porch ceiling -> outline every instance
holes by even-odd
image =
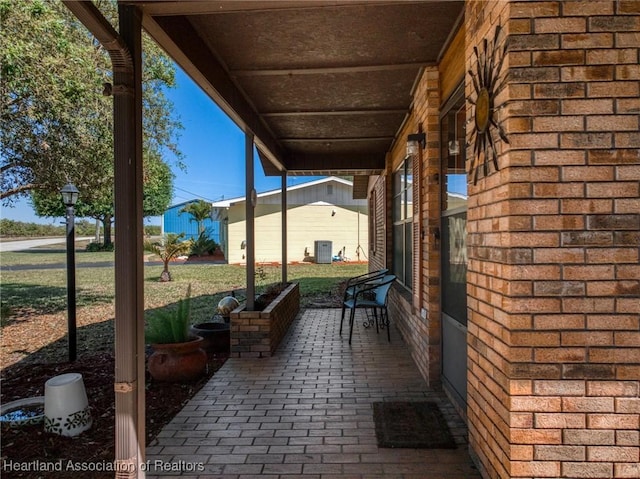
[[[238,1],[163,1],[123,0],[139,7],[143,13],[143,25],[155,39],[240,127],[253,132],[266,174],[279,174],[284,169],[291,175],[360,175],[379,174],[384,167],[385,157],[410,109],[412,89],[423,67],[434,64],[463,12],[463,1]]]

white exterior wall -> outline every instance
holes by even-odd
[[[312,261],[314,254],[315,241],[332,241],[332,255],[337,255],[338,251],[345,247],[345,256],[354,261],[367,261],[365,255],[368,251],[368,207],[367,200],[353,199],[353,191],[351,182],[336,177],[290,187],[287,191],[288,217],[288,262]],[[281,193],[279,190],[258,195],[258,203],[255,210],[256,262],[281,262]],[[228,216],[228,251],[225,252],[227,260],[230,264],[245,263],[245,251],[240,247],[246,237],[245,198],[239,198],[216,203],[212,206],[225,211]]]
[[[366,207],[346,208],[327,204],[314,205],[291,206],[288,211],[288,262],[305,262],[305,249],[309,256],[314,256],[314,244],[316,240],[332,241],[332,254],[336,255],[344,246],[348,258],[354,261],[358,259],[356,251],[360,251],[360,261],[366,261],[364,255],[368,250],[368,228]],[[256,250],[256,262],[281,262],[281,212],[265,206],[258,205],[255,218]],[[231,207],[229,211],[229,263],[245,263],[244,252],[240,246],[245,237],[244,204]]]
[[[336,255],[344,246],[346,256],[354,261],[358,259],[357,250],[360,254],[360,260],[367,260],[364,256],[368,251],[368,228],[366,208],[349,209],[330,205],[307,205],[289,210],[288,221],[288,255],[290,261],[303,261],[305,249],[313,257],[315,240],[332,241],[332,255]],[[336,215],[331,216],[334,210]]]

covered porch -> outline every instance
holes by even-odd
[[[115,181],[116,251],[116,460],[122,473],[142,478],[145,472],[135,465],[145,462],[144,425],[144,338],[142,268],[141,33],[144,28],[245,133],[247,242],[247,308],[251,310],[255,283],[255,198],[253,156],[255,146],[266,174],[280,176],[285,191],[287,175],[354,175],[354,198],[368,198],[369,176],[383,174],[391,147],[406,143],[405,127],[413,108],[412,92],[426,67],[437,65],[464,16],[464,2],[310,1],[119,1],[119,32],[109,24],[92,2],[68,0],[66,4],[108,50],[114,67]],[[283,194],[282,245],[286,245],[286,198]],[[286,277],[287,250],[282,246],[283,281]],[[414,380],[425,387],[418,373]]]
[[[140,92],[140,32],[144,28],[246,133],[247,198],[255,199],[252,170],[254,145],[267,174],[286,175],[354,175],[357,194],[369,198],[371,268],[391,267],[399,282],[390,295],[397,325],[411,355],[427,385],[446,388],[467,418],[471,450],[484,477],[639,477],[638,425],[640,420],[638,263],[639,95],[640,13],[639,2],[599,1],[303,1],[120,1],[120,33],[108,25],[91,2],[65,2],[113,55],[116,140],[116,321],[117,461],[124,469],[145,460],[142,314]],[[318,382],[327,379],[314,361],[315,340],[323,343],[325,361],[332,362],[353,387],[364,377],[369,387],[388,387],[385,376],[366,374],[370,364],[356,347],[348,351],[329,334],[318,337],[299,327],[292,333],[310,354],[284,348],[280,356],[244,372],[251,381],[265,375],[271,387],[278,361],[292,361],[293,381],[305,370]],[[372,466],[370,477],[396,473],[384,464],[402,464],[395,455],[371,449],[353,451],[348,446],[371,446],[370,425],[363,410],[344,406],[358,418],[356,428],[344,427],[340,437],[356,437],[356,444],[335,444],[327,433],[322,444],[306,444],[304,453],[313,455],[311,446],[340,446],[340,452],[322,452],[318,464],[301,462],[282,473],[256,456],[262,474],[330,474],[361,475],[352,464]],[[250,299],[254,276],[253,201],[247,201],[247,282]],[[287,466],[287,452],[268,451],[265,459]],[[276,412],[276,422],[293,431],[296,423]],[[422,470],[437,470],[442,460],[421,463]],[[419,140],[415,153],[407,154],[408,137]],[[171,454],[168,442],[152,454]],[[268,424],[266,411],[255,424]],[[241,461],[252,467],[252,452]],[[320,405],[332,398],[315,397]]]
[[[160,476],[162,467],[181,465],[180,475],[187,477],[214,477],[222,479],[274,478],[345,479],[419,479],[477,479],[481,477],[467,453],[467,427],[443,393],[428,388],[415,365],[405,344],[392,321],[391,342],[387,342],[386,334],[362,327],[362,317],[359,311],[351,345],[339,333],[340,309],[308,309],[300,314],[274,357],[258,359],[229,359],[210,381],[183,409],[147,449],[148,477]],[[404,449],[378,448],[376,441],[372,404],[379,401],[436,401],[446,420],[457,444],[457,449]]]

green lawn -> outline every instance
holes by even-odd
[[[64,252],[53,251],[49,253],[6,253],[2,255],[2,275],[0,287],[2,306],[3,324],[11,311],[28,311],[32,314],[66,312],[66,257]],[[233,290],[243,299],[244,294],[246,270],[244,266],[205,264],[174,264],[169,267],[174,281],[167,283],[157,282],[163,267],[159,265],[145,265],[145,309],[155,308],[174,303],[185,294],[189,283],[192,288],[193,322],[207,320],[215,311],[215,307],[220,298]],[[333,294],[342,280],[366,272],[367,266],[363,264],[336,263],[332,264],[297,264],[288,266],[288,279],[300,283],[302,308]],[[92,267],[81,267],[82,263],[113,263],[113,253],[95,253],[77,252],[76,257],[77,266],[76,271],[77,301],[78,307],[110,303],[114,301],[114,266]],[[258,293],[265,285],[281,280],[281,268],[272,266],[257,266],[256,288]],[[9,267],[28,264],[60,264],[61,268],[14,270]]]
[[[66,354],[67,304],[65,253],[53,250],[49,253],[7,253],[2,255],[0,291],[2,333],[1,337],[0,360],[3,369],[19,361],[47,362],[64,360]],[[209,320],[216,314],[218,301],[233,290],[242,301],[245,296],[245,280],[246,270],[244,266],[198,263],[194,264],[171,264],[170,269],[174,281],[166,283],[157,282],[163,267],[159,265],[146,265],[144,269],[144,299],[146,311],[173,305],[185,295],[189,284],[192,289],[192,324]],[[114,279],[113,253],[96,253],[78,252],[76,274],[78,355],[112,351],[114,336]],[[332,264],[297,264],[288,266],[288,280],[300,283],[301,307],[335,307],[340,305],[339,284],[347,278],[361,274],[367,270],[367,264],[336,263]],[[281,268],[272,266],[257,266],[256,289],[258,293],[267,285],[281,280]],[[60,267],[36,269],[11,269],[24,264],[60,264]],[[108,263],[103,267],[79,266],[84,263]]]
[[[58,264],[66,265],[66,255],[65,244],[60,245],[53,245],[32,250],[13,252],[3,252],[0,256],[0,267],[4,268],[8,267],[21,265]],[[85,249],[77,249],[75,256],[76,264],[100,262],[114,262],[114,252],[106,252],[90,253],[83,250]]]

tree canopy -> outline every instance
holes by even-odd
[[[81,192],[78,215],[111,221],[113,211],[113,98],[102,96],[103,84],[112,80],[110,59],[104,49],[61,3],[41,0],[0,0],[0,40],[3,46],[1,53],[0,158],[0,198],[6,206],[18,198],[33,195],[32,203],[40,216],[59,216],[64,209],[59,199],[59,189],[68,182],[74,183]],[[165,90],[175,86],[175,67],[169,58],[145,35],[143,41],[143,140],[144,162],[144,215],[159,215],[170,205],[173,179],[169,161],[182,168],[182,156],[177,145],[178,132],[183,127],[172,112],[173,106],[165,94]],[[103,0],[95,3],[117,29],[117,8],[114,0]]]

